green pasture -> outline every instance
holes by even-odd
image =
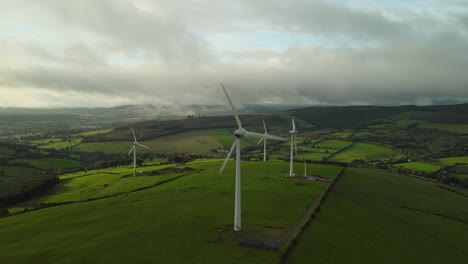
[[[28,176],[32,176],[37,175],[41,173],[41,171],[37,169],[28,167],[12,166],[0,166],[0,171],[3,171],[4,173],[4,177],[7,176],[13,177]]]
[[[43,138],[41,139],[31,140],[30,143],[32,145],[41,145],[50,144],[62,141],[62,139],[60,138]]]
[[[420,179],[366,169],[348,168],[327,199],[319,212],[302,235],[288,259],[287,263],[404,263],[468,263],[466,247],[468,240],[468,210],[464,210],[468,201],[466,190],[458,190],[457,193],[439,187],[431,181],[425,181]]]
[[[450,173],[448,173],[448,176],[457,178],[463,180],[468,179],[468,174],[451,173]]]
[[[102,129],[100,130],[96,130],[83,132],[79,133],[81,136],[85,137],[93,135],[107,133],[113,130],[111,129]]]
[[[15,152],[15,150],[4,146],[0,146],[0,154],[8,155],[9,156],[14,154]]]
[[[340,132],[336,132],[331,134],[331,136],[337,138],[341,138],[345,139],[350,137],[354,134],[353,133],[352,131],[342,131]]]
[[[101,151],[105,153],[128,153],[132,147],[132,141],[124,142],[126,141],[110,141],[108,142],[96,142],[82,143],[73,148],[75,149],[74,150],[86,152],[90,152]],[[140,153],[150,151],[143,148],[139,148],[137,152]]]
[[[351,141],[335,140],[325,140],[313,145],[317,148],[331,149],[338,150],[339,150],[350,146],[352,143]]]
[[[342,152],[340,152],[335,155],[331,157],[331,160],[343,162],[350,162],[356,159],[359,159],[367,161],[376,160],[383,160],[398,159],[404,157],[404,155],[394,150],[384,147],[366,143],[355,143],[354,145],[347,149]]]
[[[233,221],[234,197],[234,162],[230,161],[223,174],[217,174],[222,160],[199,161],[186,165],[203,171],[190,174],[148,189],[86,202],[80,202],[43,209],[0,219],[0,255],[5,263],[29,263],[33,258],[35,262],[48,263],[184,263],[188,261],[192,263],[276,263],[280,255],[276,252],[240,246],[230,239]],[[306,209],[325,187],[326,183],[286,178],[281,171],[287,171],[288,165],[285,161],[267,162],[243,162],[242,194],[243,226],[245,230],[254,228],[271,232],[282,232],[294,227],[304,215]],[[108,183],[109,194],[121,192],[118,188],[111,187],[123,181],[121,186],[134,184],[134,188],[140,186],[142,180],[148,181],[159,176],[115,177],[107,171],[87,171],[96,175],[71,174],[63,176],[72,182],[81,179],[85,182],[76,182],[68,189],[73,192],[82,185],[90,184],[96,186]],[[332,178],[339,172],[340,167],[323,165],[311,165],[310,170]],[[74,194],[72,200],[80,199],[78,194]],[[176,177],[175,173],[160,177]],[[122,172],[110,171],[125,174],[124,168]]]
[[[328,153],[313,152],[309,152],[307,153],[301,153],[296,156],[297,159],[301,159],[310,160],[319,161],[323,160],[324,157],[328,157],[332,154]]]
[[[46,148],[55,149],[59,150],[72,147],[78,145],[82,140],[82,138],[74,138],[70,140],[65,140],[59,141],[52,143],[47,144],[38,146],[40,148]]]
[[[452,166],[458,164],[468,164],[468,156],[462,156],[458,157],[453,157],[441,158],[437,160],[437,164],[441,166]]]
[[[33,159],[17,159],[10,161],[13,162],[27,163],[34,167],[45,170],[52,169],[62,169],[67,168],[76,167],[80,165],[80,162],[78,161],[66,159],[54,158],[37,158]]]
[[[376,135],[374,132],[364,131],[358,131],[353,134],[353,138],[363,138]]]
[[[428,122],[423,120],[407,119],[402,119],[395,121],[393,124],[399,127],[407,127],[416,125],[420,125]]]
[[[147,141],[141,143],[151,148],[151,151],[158,152],[187,153],[202,154],[210,153],[214,149],[222,149],[224,146],[214,138],[205,131],[201,130],[194,130],[196,131],[191,131],[157,138]],[[231,143],[233,137],[231,135]]]
[[[430,164],[422,162],[410,162],[406,163],[402,163],[393,165],[396,166],[403,167],[408,169],[415,170],[419,171],[426,172],[430,173],[439,171],[441,168],[440,166],[432,164]]]
[[[216,140],[223,145],[225,149],[227,149],[232,145],[233,139],[233,131],[226,129],[221,128],[219,129],[213,129],[207,130],[207,134],[214,138]]]
[[[219,141],[219,140],[209,135],[207,131],[201,130],[197,130],[188,132],[178,133],[173,135],[161,137],[146,141],[139,142],[149,147],[151,149],[138,148],[137,152],[140,153],[154,152],[187,153],[204,154],[211,153],[211,149],[221,149],[225,147]],[[80,144],[74,148],[75,150],[88,152],[101,151],[108,153],[119,153],[123,154],[129,152],[132,146],[132,140],[127,141],[89,142]],[[232,144],[233,135],[228,135],[221,137],[230,138]]]
[[[459,133],[463,134],[468,133],[468,124],[453,124],[433,123],[425,123],[419,125],[420,128],[433,129],[441,130],[455,133]]]

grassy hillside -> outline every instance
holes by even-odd
[[[349,148],[331,157],[331,160],[345,162],[350,162],[354,160],[360,159],[366,161],[379,160],[394,159],[398,159],[404,157],[404,155],[394,150],[385,147],[364,143],[355,143]]]
[[[192,263],[275,263],[279,257],[277,252],[238,245],[239,241],[232,232],[234,188],[234,162],[230,162],[221,176],[217,173],[222,160],[190,163],[186,166],[204,171],[191,173],[171,181],[142,190],[87,202],[80,202],[43,209],[0,219],[0,237],[2,262],[9,263],[43,262],[52,263],[82,263],[86,262],[113,263],[185,263],[188,259]],[[300,221],[307,208],[325,187],[326,183],[284,178],[288,168],[287,162],[243,162],[243,189],[242,193],[243,225],[247,235],[254,239],[264,236],[284,235]],[[79,200],[79,189],[87,196],[86,190],[109,188],[109,193],[119,194],[123,189],[116,188],[119,181],[124,189],[131,185],[135,188],[147,184],[161,176],[122,177],[129,173],[129,168],[122,168],[93,175],[73,174],[62,176],[70,180],[62,191],[49,197],[54,201]],[[311,170],[332,178],[340,171],[339,167],[323,165],[311,165]],[[68,190],[77,193],[67,198],[62,195]],[[168,174],[161,177],[173,177],[177,174]]]
[[[432,182],[388,173],[363,169],[348,169],[327,199],[322,209],[307,228],[289,258],[287,263],[311,263],[312,258],[314,263],[467,263],[468,257],[465,246],[468,242],[468,210],[459,210],[465,208],[468,201],[468,192],[461,190],[455,192],[440,187]]]

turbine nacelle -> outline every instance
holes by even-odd
[[[247,131],[243,128],[241,128],[237,129],[234,133],[234,136],[238,138],[240,138],[246,135]]]

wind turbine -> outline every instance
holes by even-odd
[[[137,142],[137,141],[133,128],[131,127],[132,132],[134,139],[133,145],[131,149],[128,154],[129,156],[133,150],[134,156],[134,176],[136,176],[136,157],[137,153],[136,148],[137,145],[141,147],[143,147],[149,149],[149,147],[148,147]]]
[[[266,139],[262,137],[259,141],[258,144],[260,144],[263,140],[264,144],[264,149],[263,162],[267,161],[266,160],[266,149],[267,141]],[[269,135],[267,131],[267,130],[264,120],[261,121],[263,121],[264,129],[265,130],[264,135]]]
[[[289,132],[291,135],[291,141],[290,160],[290,171],[289,176],[292,177],[294,176],[293,168],[294,164],[294,148],[296,151],[296,156],[297,154],[297,135],[298,131],[296,129],[295,123],[293,118],[292,117],[292,122],[293,128],[294,129]]]
[[[234,231],[241,231],[241,137],[249,137],[260,138],[284,141],[287,141],[287,139],[266,134],[262,134],[258,133],[250,132],[244,129],[238,116],[235,108],[226,90],[221,83],[221,87],[226,96],[234,115],[238,128],[234,133],[235,139],[227,156],[222,166],[219,171],[219,173],[222,173],[228,161],[233,153],[234,149],[236,149],[236,169],[235,192],[235,200],[234,223]]]

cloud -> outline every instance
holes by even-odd
[[[392,104],[429,103],[440,98],[468,98],[468,78],[465,72],[468,67],[468,19],[468,10],[455,1],[433,1],[429,4],[415,0],[404,5],[357,1],[340,2],[336,1],[209,1],[193,0],[182,4],[178,2],[135,0],[62,1],[40,0],[34,2],[18,1],[16,5],[9,3],[6,16],[19,23],[12,28],[13,23],[0,24],[0,92],[11,94],[28,94],[28,100],[23,101],[0,98],[0,105],[35,106],[92,106],[143,103],[162,105],[223,104],[225,99],[219,89],[219,83],[223,81],[237,103],[326,104]]]

